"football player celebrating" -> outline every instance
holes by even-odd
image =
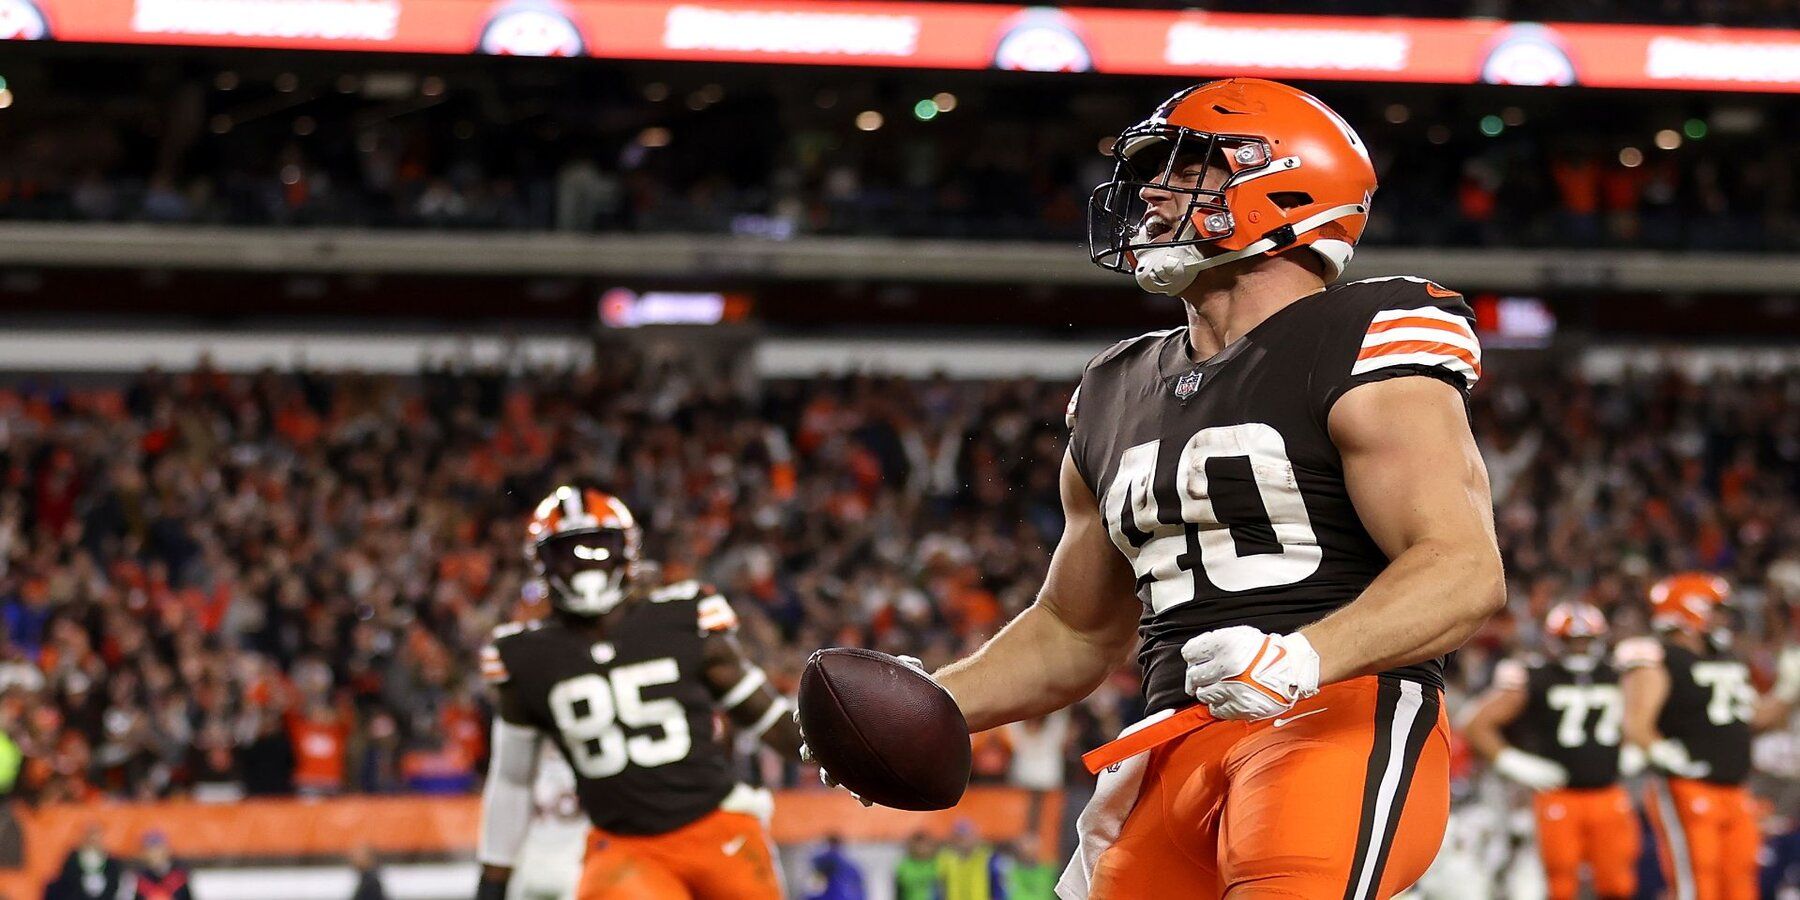
[[[1091,197],[1090,242],[1094,260],[1182,303],[1188,324],[1121,342],[1090,361],[1069,408],[1071,435],[1060,482],[1066,524],[1037,600],[973,655],[936,673],[974,731],[1043,715],[1085,697],[1138,646],[1149,717],[1088,761],[1104,773],[1082,823],[1082,849],[1058,889],[1062,898],[1390,897],[1420,877],[1440,845],[1448,809],[1448,739],[1441,703],[1441,657],[1462,644],[1505,599],[1486,473],[1472,438],[1465,400],[1481,371],[1471,312],[1456,292],[1407,276],[1334,285],[1364,228],[1376,179],[1364,145],[1345,121],[1309,94],[1270,81],[1230,78],[1181,91],[1113,144],[1117,174]]]
[[[1730,594],[1723,578],[1687,571],[1658,581],[1650,590],[1651,622],[1658,635],[1622,641],[1615,652],[1625,704],[1624,734],[1628,768],[1649,767],[1663,778],[1651,778],[1646,798],[1672,900],[1748,900],[1757,896],[1757,856],[1761,841],[1756,805],[1745,784],[1750,771],[1752,733],[1781,726],[1800,694],[1800,656],[1792,649],[1782,654],[1777,684],[1770,695],[1758,697],[1747,665],[1733,653],[1719,610]]]
[[[1493,685],[1477,703],[1464,729],[1472,748],[1505,777],[1536,792],[1537,841],[1551,900],[1573,900],[1579,895],[1581,866],[1588,866],[1596,893],[1604,900],[1635,897],[1640,846],[1637,822],[1628,794],[1618,780],[1623,704],[1616,671],[1607,663],[1602,639],[1609,629],[1603,612],[1589,604],[1568,601],[1551,608],[1545,622],[1548,656],[1505,660],[1496,668]]]
[[[714,736],[716,711],[786,755],[797,756],[799,736],[787,713],[790,705],[744,655],[734,636],[737,619],[726,600],[694,581],[652,586],[640,561],[641,531],[628,508],[616,498],[593,488],[562,486],[539,503],[528,527],[529,553],[549,589],[553,613],[540,623],[501,625],[482,657],[483,674],[497,695],[490,770],[482,804],[480,900],[503,897],[531,815],[533,770],[542,737],[548,736],[573,768],[580,803],[593,825],[577,897],[581,899],[696,900],[781,897],[781,887],[766,830],[768,795],[736,782],[728,749]]]

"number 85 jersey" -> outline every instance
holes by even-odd
[[[1399,277],[1335,285],[1285,306],[1207,361],[1192,361],[1187,327],[1151,333],[1118,344],[1090,361],[1069,410],[1071,460],[1097,497],[1113,543],[1130,560],[1144,609],[1140,629],[1145,698],[1151,712],[1188,705],[1180,648],[1190,637],[1212,629],[1245,624],[1272,633],[1296,631],[1354,600],[1389,562],[1367,532],[1349,498],[1341,458],[1327,431],[1327,416],[1338,398],[1355,386],[1396,377],[1421,376],[1442,380],[1466,395],[1480,377],[1480,355],[1471,312],[1460,296],[1423,279]],[[1441,687],[1441,659],[1389,673]]]
[[[576,795],[594,826],[610,834],[661,835],[711,814],[735,785],[730,756],[714,733],[715,699],[703,679],[706,637],[712,631],[734,629],[737,620],[725,600],[690,580],[661,588],[644,599],[630,601],[607,620],[607,633],[600,638],[593,630],[555,616],[532,624],[502,626],[482,655],[483,675],[496,692],[502,718],[540,730],[556,743],[576,775]]]

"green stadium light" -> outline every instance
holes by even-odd
[[[935,118],[940,111],[936,103],[931,99],[925,99],[917,102],[913,108],[913,113],[918,120],[929,121]]]
[[[1708,125],[1700,118],[1689,118],[1684,125],[1683,132],[1688,139],[1697,140],[1702,139],[1708,134]]]
[[[1502,133],[1505,126],[1500,116],[1490,114],[1481,119],[1479,125],[1481,133],[1489,137],[1495,137]]]

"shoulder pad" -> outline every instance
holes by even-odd
[[[648,596],[649,602],[659,604],[682,600],[692,600],[709,591],[700,581],[690,579],[672,584],[653,590]]]
[[[1429,297],[1446,300],[1463,298],[1460,293],[1444,287],[1431,280],[1422,277],[1409,275],[1394,275],[1368,278],[1342,284],[1346,288],[1367,285],[1381,285],[1397,289],[1401,294],[1422,293]]]
[[[1139,349],[1181,330],[1177,328],[1149,332],[1118,342],[1091,359],[1085,368],[1090,369],[1109,363],[1134,349]]]
[[[1427,280],[1404,275],[1383,279],[1371,279],[1346,285],[1347,290],[1366,286],[1370,297],[1355,305],[1369,316],[1350,375],[1354,376],[1391,368],[1438,369],[1458,376],[1466,388],[1473,388],[1481,376],[1481,347],[1474,328],[1474,315],[1458,294]]]
[[[492,631],[490,640],[497,641],[538,627],[538,622],[508,622],[497,625]]]
[[[1648,666],[1663,665],[1666,655],[1665,650],[1660,641],[1654,637],[1640,636],[1621,641],[1615,648],[1613,654],[1613,665],[1622,671]]]
[[[1492,683],[1493,687],[1508,690],[1524,690],[1529,682],[1529,669],[1533,667],[1525,660],[1509,658],[1499,661],[1494,671]]]
[[[738,627],[739,621],[735,612],[723,596],[713,593],[701,599],[698,605],[698,628],[702,635],[716,632],[734,632]]]

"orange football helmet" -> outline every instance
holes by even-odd
[[[637,573],[641,552],[642,532],[628,507],[616,497],[597,489],[563,485],[539,502],[527,527],[527,556],[550,589],[551,604],[558,609],[579,615],[600,615],[616,607],[624,600]]]
[[[1605,614],[1598,608],[1583,601],[1566,601],[1557,604],[1550,609],[1545,620],[1546,633],[1557,639],[1584,638],[1597,638],[1605,635],[1609,628]]]
[[[1724,579],[1701,572],[1683,572],[1658,580],[1649,591],[1652,627],[1663,630],[1677,629],[1699,633],[1711,628],[1715,610],[1726,602],[1730,593],[1729,585]]]
[[[1340,276],[1364,230],[1377,179],[1364,144],[1345,120],[1311,95],[1281,83],[1251,78],[1231,78],[1187,88],[1169,99],[1148,119],[1122,133],[1111,148],[1117,161],[1113,180],[1097,187],[1090,198],[1089,236],[1091,260],[1105,269],[1133,273],[1143,290],[1174,296],[1187,288],[1201,271],[1242,259],[1308,247],[1323,261],[1327,282]],[[1173,184],[1180,160],[1224,168],[1223,182],[1213,189]],[[1186,199],[1185,209],[1176,222],[1162,221],[1142,194],[1147,190]]]

